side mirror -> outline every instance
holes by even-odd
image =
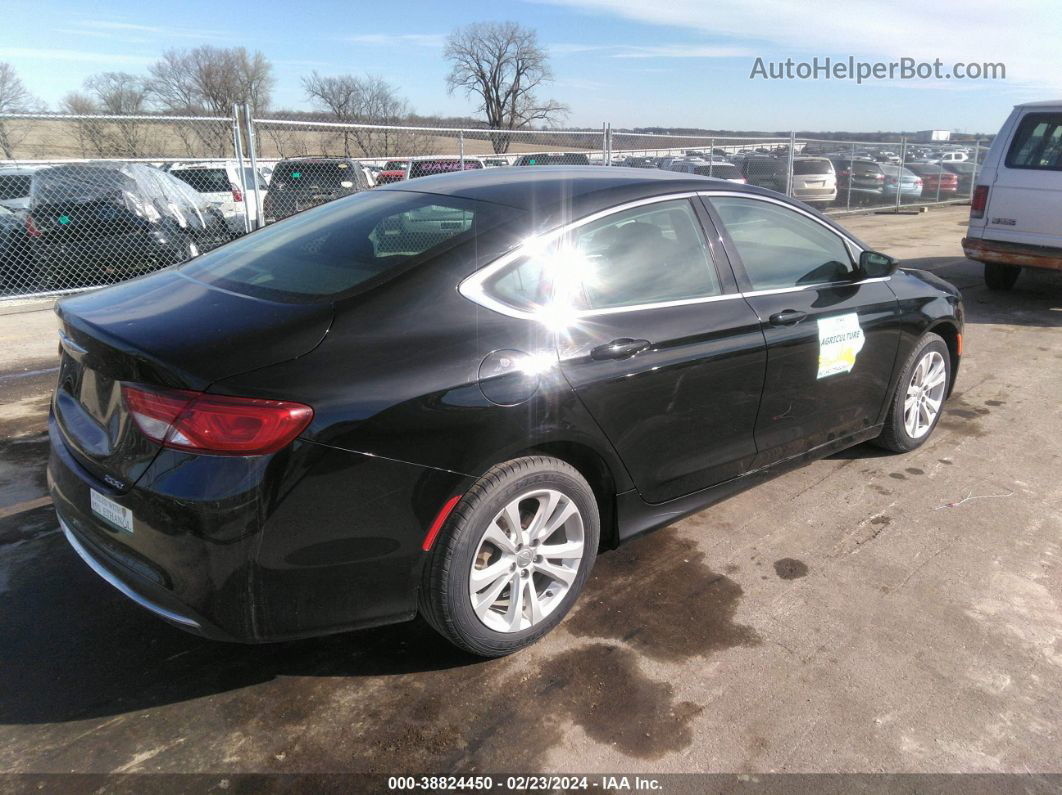
[[[878,278],[891,276],[897,269],[899,265],[898,260],[879,252],[867,250],[860,253],[858,274],[859,278]]]

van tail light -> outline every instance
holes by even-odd
[[[987,205],[989,190],[989,185],[978,185],[975,189],[971,202],[970,218],[977,219],[983,218]]]
[[[240,187],[234,183],[230,183],[232,198],[234,202],[243,202],[243,196]]]
[[[311,407],[294,402],[216,395],[190,391],[153,388],[122,383],[123,399],[138,428],[149,439],[166,447],[202,454],[251,456],[273,453],[288,445],[309,425],[314,413]]]
[[[838,172],[837,171],[837,176],[842,177],[848,177],[852,174],[849,170],[845,169]]]
[[[26,234],[30,237],[37,238],[42,237],[42,233],[36,225],[32,216],[28,214],[25,219],[25,226]]]

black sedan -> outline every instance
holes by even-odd
[[[477,655],[503,655],[531,643],[560,622],[582,589],[598,551],[686,516],[776,473],[870,439],[895,452],[925,443],[952,387],[962,351],[963,307],[955,287],[873,251],[827,218],[770,191],[691,175],[623,168],[547,167],[456,173],[391,185],[309,210],[171,269],[59,303],[61,367],[50,419],[49,485],[65,536],[89,566],[139,604],[183,628],[223,640],[260,641],[315,635],[423,616],[447,638]]]

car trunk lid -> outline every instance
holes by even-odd
[[[121,385],[131,383],[204,391],[217,380],[301,356],[319,345],[332,321],[332,304],[281,304],[202,284],[171,269],[102,291],[63,301],[55,308],[60,320],[61,363],[53,410],[59,430],[72,454],[87,470],[119,493],[130,489],[158,453],[159,445],[139,432],[122,397]]]

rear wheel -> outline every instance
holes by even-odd
[[[985,263],[984,274],[985,281],[989,289],[1002,291],[1009,290],[1013,287],[1021,271],[1021,267],[997,263]]]
[[[577,470],[559,459],[532,455],[492,467],[461,499],[435,544],[426,563],[420,594],[420,609],[428,623],[457,646],[479,656],[494,657],[510,654],[536,641],[559,624],[580,593],[596,557],[600,528],[596,499],[589,485]]]
[[[897,452],[911,451],[925,443],[939,420],[951,380],[951,366],[950,353],[944,340],[935,333],[926,333],[907,360],[886,418],[882,433],[874,442],[878,446]]]

